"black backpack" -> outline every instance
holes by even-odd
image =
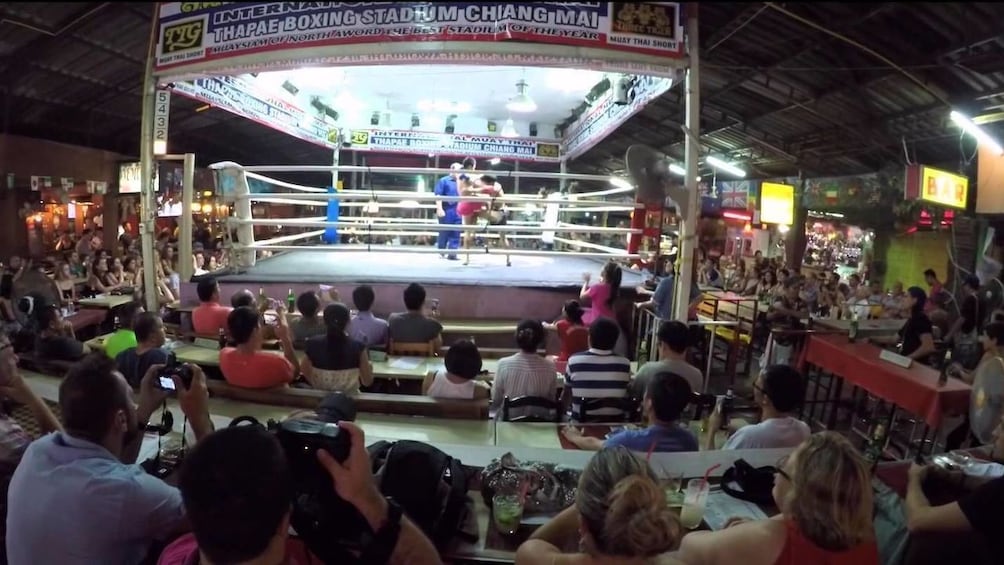
[[[393,498],[411,520],[428,535],[438,549],[442,549],[462,530],[473,504],[467,494],[469,478],[461,462],[433,446],[417,441],[402,440],[394,442],[381,441],[368,446],[375,478],[382,494]]]

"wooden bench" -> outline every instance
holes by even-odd
[[[419,395],[389,394],[361,392],[354,397],[358,411],[363,412],[457,419],[488,419],[489,400],[468,400],[440,399]],[[210,391],[214,396],[238,401],[310,409],[315,409],[319,403],[330,392],[315,389],[292,388],[250,389],[232,386],[223,381],[210,380],[207,384]]]
[[[23,368],[58,377],[63,377],[75,363],[70,361],[50,359],[41,359],[35,356],[33,352],[28,351],[18,354],[19,365]]]

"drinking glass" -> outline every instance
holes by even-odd
[[[668,505],[678,507],[683,505],[683,472],[668,471],[664,483],[664,488],[666,499]]]
[[[709,485],[707,481],[703,479],[692,479],[687,484],[686,490],[684,492],[684,501],[680,516],[681,525],[691,530],[699,527],[703,519],[709,493]]]
[[[499,532],[506,535],[511,535],[515,534],[519,527],[522,519],[523,511],[523,504],[521,498],[515,494],[496,494],[492,499],[492,513],[495,525]]]

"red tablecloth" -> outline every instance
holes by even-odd
[[[943,387],[938,385],[939,372],[927,366],[914,362],[908,370],[879,359],[881,349],[874,345],[862,342],[850,343],[844,335],[813,335],[809,340],[804,353],[804,361],[822,368],[834,374],[880,398],[923,418],[929,426],[938,427],[945,412],[963,413],[968,412],[971,386],[951,377]]]

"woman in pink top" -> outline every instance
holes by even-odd
[[[591,275],[587,272],[583,276],[584,281],[580,295],[580,299],[590,301],[591,308],[585,310],[583,317],[583,323],[587,326],[600,317],[605,317],[617,321],[613,308],[619,293],[622,277],[622,272],[620,266],[611,261],[604,265],[600,275],[600,283],[590,286]]]
[[[879,561],[874,534],[871,477],[863,458],[847,439],[835,432],[824,432],[811,436],[789,455],[778,462],[774,482],[773,497],[782,513],[770,519],[753,521],[734,521],[725,529],[715,532],[693,532],[683,538],[678,557],[689,565],[709,565],[741,562],[746,565],[877,565]]]

